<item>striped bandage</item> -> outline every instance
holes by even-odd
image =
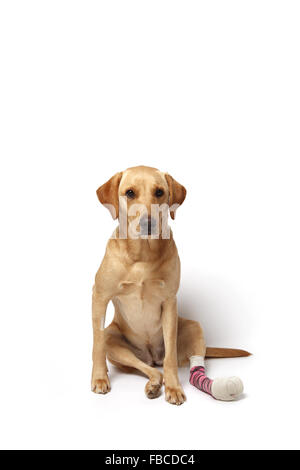
[[[190,383],[200,390],[210,395],[212,395],[212,391],[211,390],[213,381],[206,376],[204,366],[195,366],[190,369],[190,380],[189,378]]]
[[[243,383],[238,377],[218,378],[211,380],[205,373],[204,356],[190,356],[190,383],[197,388],[202,391],[212,396],[216,399],[226,401],[230,401],[234,400],[239,397],[243,391]]]

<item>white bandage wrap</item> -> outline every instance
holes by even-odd
[[[243,384],[240,378],[236,377],[229,377],[225,378],[218,378],[214,379],[212,385],[211,390],[213,397],[219,400],[226,401],[230,401],[235,400],[238,396],[242,394],[243,390]]]
[[[192,356],[189,358],[190,362],[190,383],[200,390],[211,395],[216,399],[224,401],[231,401],[237,399],[243,392],[243,384],[240,378],[236,377],[232,377],[218,378],[212,380],[207,377],[205,373],[204,356]],[[200,369],[193,370],[196,366]]]
[[[189,358],[190,364],[190,369],[192,369],[194,367],[200,366],[205,367],[204,361],[204,357],[202,356],[192,356]]]

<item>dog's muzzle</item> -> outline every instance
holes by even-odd
[[[145,216],[140,219],[140,223],[141,235],[154,235],[156,230],[157,225],[156,220],[151,217],[149,217]]]

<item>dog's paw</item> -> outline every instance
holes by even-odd
[[[93,392],[97,394],[105,394],[109,392],[111,388],[110,386],[110,382],[109,381],[108,376],[105,377],[100,379],[92,379],[91,389],[92,391]]]
[[[145,387],[145,393],[148,398],[151,399],[158,397],[160,394],[161,389],[162,385],[163,377],[161,373],[159,373],[159,376],[150,379],[147,383]]]
[[[219,400],[227,401],[231,401],[236,399],[237,397],[243,393],[243,384],[240,378],[236,377],[230,377],[226,378],[218,378],[214,379],[211,390],[213,397]]]
[[[172,387],[166,386],[165,389],[165,397],[166,401],[172,404],[179,405],[183,404],[186,399],[186,397],[181,386]]]

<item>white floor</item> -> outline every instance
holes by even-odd
[[[47,361],[37,359],[35,365],[22,364],[13,376],[9,388],[1,394],[1,448],[66,449],[213,449],[294,448],[299,446],[298,422],[299,416],[299,397],[288,390],[291,385],[288,375],[282,374],[282,361],[277,362],[273,354],[264,358],[258,354],[250,358],[213,360],[208,360],[208,371],[211,376],[230,374],[240,375],[244,379],[245,393],[239,401],[227,403],[219,402],[193,388],[188,382],[188,369],[180,369],[180,376],[188,401],[178,408],[165,402],[163,395],[154,400],[147,399],[143,391],[146,381],[144,377],[120,373],[116,368],[110,366],[111,392],[105,396],[95,395],[89,391],[89,366],[77,351],[74,356],[74,361],[60,360],[59,354],[54,353]]]

